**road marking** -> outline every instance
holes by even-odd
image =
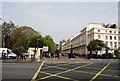
[[[66,77],[60,76],[56,76],[64,79],[66,79],[74,81],[80,81],[78,80],[73,79]]]
[[[71,69],[58,73],[57,73],[53,75],[53,74],[49,76],[47,76],[36,80],[38,80],[45,79],[53,76],[57,76],[56,77],[60,74],[66,73],[67,72],[72,71],[79,68],[87,66],[92,64],[94,63],[89,63],[91,64],[87,64],[80,66],[79,66],[75,68]],[[44,71],[44,73],[45,73],[45,72]],[[48,72],[48,74],[49,74],[49,73]]]
[[[53,67],[51,68],[56,68],[64,70],[69,70],[58,66],[49,66],[41,69],[47,69]]]
[[[80,71],[74,70],[74,72],[77,72],[89,74],[97,74],[92,72]],[[100,74],[101,76],[105,76],[110,77],[119,78],[119,76],[116,76],[104,74]]]
[[[97,69],[101,69],[102,68],[98,68],[88,67],[83,67],[86,68],[95,69],[99,70]],[[119,72],[117,70],[109,69],[108,70],[112,71],[116,71]]]
[[[93,81],[95,79],[107,68],[111,63],[108,63],[105,67],[94,76],[90,81]]]
[[[70,80],[75,81],[80,81],[78,80],[72,79],[67,77],[59,76],[54,75],[56,74],[52,74],[45,72],[41,72],[43,71],[39,72],[42,73],[50,75],[50,76],[45,77],[38,79],[37,80],[37,81],[48,78],[53,76],[61,78]]]
[[[52,67],[56,67],[57,66],[52,66],[46,65],[48,66],[41,69],[47,69]],[[56,65],[58,66],[69,65],[67,64],[59,64],[61,65]]]
[[[41,79],[45,79],[50,77],[55,76],[55,77],[59,77],[64,79],[69,79],[69,80],[78,81],[74,79],[71,79],[67,77],[63,77],[63,76],[58,76],[59,74],[58,73],[57,74],[51,74],[46,72],[40,72],[40,73],[43,73],[51,76],[47,76],[36,80],[41,80]],[[87,74],[96,74],[96,73],[92,73],[93,72],[79,71],[74,69],[78,68],[77,66],[76,68],[73,68],[74,70],[71,70],[75,72],[87,73]],[[119,76],[107,75],[107,74],[98,74],[102,76],[114,77],[114,78],[119,78]],[[57,66],[50,66],[55,68],[58,68],[59,69],[67,70],[68,73],[68,70],[66,68],[62,68]],[[79,69],[81,66],[79,66]],[[59,66],[61,66],[62,64],[60,65]],[[69,69],[70,71],[71,69]],[[87,68],[85,67],[86,65],[84,67]],[[105,67],[107,68],[106,66]],[[47,68],[49,67],[49,66]],[[98,69],[96,68],[96,69]],[[83,66],[82,66],[83,67]],[[46,68],[46,67],[45,68]],[[65,73],[65,72],[64,72]],[[62,74],[62,73],[61,73]]]
[[[35,81],[35,80],[39,73],[42,67],[46,60],[44,60],[40,66],[37,71],[32,78],[32,80],[30,81]]]
[[[79,68],[87,66],[93,64],[91,63],[89,64],[88,64],[76,67],[77,68],[69,69],[69,70],[58,73],[56,75],[62,74],[67,72],[72,71]]]

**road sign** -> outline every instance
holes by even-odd
[[[43,51],[46,52],[48,51],[48,46],[43,46]]]

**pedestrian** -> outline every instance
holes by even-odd
[[[51,53],[48,54],[49,58],[51,58]]]
[[[58,57],[57,55],[58,59],[60,59],[59,55],[60,56],[58,52]]]
[[[3,50],[2,53],[2,58],[5,62],[6,55],[5,50]]]
[[[52,52],[51,54],[51,58],[55,57],[54,56]]]
[[[22,60],[26,60],[26,54],[24,53],[22,53]]]
[[[8,55],[11,54],[9,50],[7,50],[7,57],[8,59]]]

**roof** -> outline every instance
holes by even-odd
[[[91,22],[88,24],[94,24],[101,25],[101,23],[95,23]]]

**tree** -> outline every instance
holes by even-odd
[[[51,36],[49,35],[48,35],[44,37],[44,44],[49,47],[49,52],[51,52],[55,51],[55,44]]]
[[[87,47],[88,51],[90,51],[90,56],[94,50],[95,54],[96,53],[97,56],[98,51],[101,51],[103,47],[104,48],[109,49],[109,47],[107,47],[105,43],[102,41],[97,39],[95,40],[90,41]]]
[[[111,28],[115,28],[113,29],[117,28],[117,25],[116,24],[112,24],[110,27]]]
[[[36,35],[38,36],[33,36],[28,39],[28,46],[31,47],[35,47],[42,48],[43,46],[44,44],[45,46],[44,42],[44,38],[40,35]]]
[[[39,35],[39,33],[30,27],[24,26],[20,26],[22,27],[17,28],[14,30],[13,31],[10,35],[12,43],[12,49],[17,52],[21,53],[22,52],[26,52],[27,50],[27,42],[28,38],[33,37],[31,36]]]
[[[62,44],[67,41],[63,39],[63,41],[62,39],[59,43],[59,51],[62,52]]]
[[[1,46],[6,48],[11,48],[10,34],[17,26],[15,26],[15,24],[11,20],[10,23],[5,22],[2,25],[3,32],[2,33],[3,35],[2,35],[2,43],[3,45]],[[3,44],[4,43],[4,44]]]
[[[33,36],[28,39],[28,46],[31,47],[37,47],[42,48],[44,46],[48,46],[49,48],[48,52],[53,52],[55,48],[55,44],[51,36],[49,35],[48,35],[44,37],[40,36],[42,35],[36,35],[38,36]]]

